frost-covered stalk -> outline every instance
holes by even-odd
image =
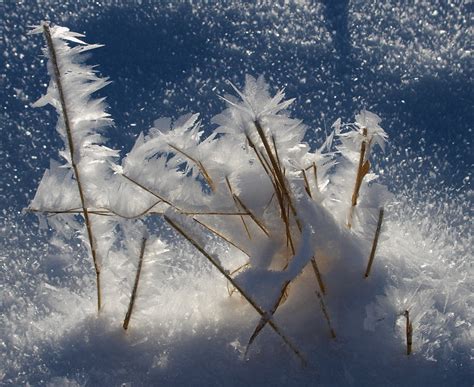
[[[356,117],[356,122],[345,126],[351,128],[350,132],[340,133],[341,124],[339,119],[333,125],[342,145],[338,147],[341,152],[342,156],[352,164],[356,163],[357,165],[355,180],[352,190],[349,212],[347,218],[347,225],[349,229],[353,227],[354,214],[359,203],[361,190],[367,187],[367,183],[377,176],[369,173],[371,164],[369,160],[373,146],[378,145],[383,151],[387,136],[386,132],[379,125],[381,119],[375,114],[363,109]]]
[[[100,269],[97,257],[96,246],[91,223],[84,193],[81,181],[81,175],[75,159],[75,146],[72,135],[72,130],[67,105],[66,98],[62,84],[62,82],[56,50],[52,39],[49,25],[44,22],[43,27],[44,34],[47,44],[51,62],[53,67],[55,80],[58,90],[60,101],[67,137],[70,154],[70,160],[77,183],[79,193],[90,246],[96,276],[97,296],[97,302],[98,312],[101,308],[101,296]]]
[[[83,64],[82,53],[101,46],[99,45],[89,45],[79,39],[82,35],[70,31],[66,28],[57,26],[51,27],[45,22],[31,31],[32,35],[42,33],[46,40],[51,80],[47,94],[40,98],[33,106],[43,106],[50,103],[58,112],[60,117],[57,128],[65,144],[66,150],[60,153],[66,161],[66,168],[52,163],[50,170],[44,176],[33,202],[33,207],[48,212],[52,207],[58,210],[81,208],[81,213],[84,219],[87,243],[90,249],[96,277],[97,297],[97,305],[99,312],[102,304],[101,272],[96,232],[95,228],[100,229],[101,236],[105,235],[108,227],[107,221],[99,221],[94,225],[89,208],[103,206],[108,203],[101,185],[108,181],[108,164],[112,158],[117,157],[117,152],[101,145],[102,137],[99,130],[111,124],[111,120],[105,110],[103,99],[93,100],[91,94],[108,84],[107,80],[97,77],[92,67]],[[70,47],[68,42],[77,43],[76,47]],[[68,168],[72,170],[72,174],[65,172]],[[57,220],[57,224],[60,228],[61,220]],[[73,188],[72,184],[76,185],[77,191]]]
[[[267,320],[269,324],[273,329],[282,339],[301,361],[303,365],[306,365],[306,359],[299,350],[286,336],[281,329],[267,314],[253,299],[245,290],[242,286],[240,286],[220,264],[217,260],[213,257],[196,241],[186,233],[183,228],[165,214],[164,218],[173,228],[196,248],[231,284],[258,313],[262,318]]]

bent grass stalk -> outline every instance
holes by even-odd
[[[128,308],[123,324],[123,329],[127,331],[133,310],[136,298],[138,287],[144,256],[147,238],[143,237],[139,256],[139,260],[136,274],[133,288]]]
[[[49,25],[47,23],[43,23],[43,31],[47,45],[53,69],[55,82],[57,86],[59,95],[62,113],[66,131],[71,163],[77,183],[81,204],[83,217],[85,222],[94,267],[96,275],[97,299],[97,306],[99,313],[101,309],[102,299],[100,276],[100,267],[98,262],[95,239],[93,234],[93,230],[87,206],[81,177],[75,156],[75,145],[73,140],[71,123],[69,118],[69,114],[60,71],[60,66],[51,34]]]
[[[175,222],[165,215],[164,218],[173,228],[187,240],[217,269],[246,300],[255,310],[261,317],[265,318],[267,314],[247,293],[230,275],[220,264],[217,260],[212,257],[202,246],[190,236],[179,226]],[[273,319],[269,319],[268,323],[272,328],[282,339],[285,343],[300,360],[303,366],[306,366],[307,362],[305,358],[299,350],[283,332],[281,328],[277,325]]]

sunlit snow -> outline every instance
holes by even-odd
[[[230,4],[150,4],[143,2],[5,2],[0,9],[4,13],[2,51],[2,145],[0,149],[2,211],[0,384],[9,385],[342,385],[471,386],[474,379],[472,359],[473,338],[472,199],[472,70],[468,21],[471,5],[461,1],[400,3],[395,1],[373,2],[353,1],[290,2],[278,5]],[[263,116],[272,124],[280,110],[289,110],[281,128],[295,131],[278,133],[282,162],[297,171],[308,161],[317,163],[322,177],[312,188],[325,198],[320,204],[303,198],[298,204],[306,224],[297,258],[282,277],[267,270],[283,263],[283,256],[254,223],[251,228],[258,237],[250,244],[239,219],[230,224],[216,222],[213,227],[234,236],[245,254],[211,233],[192,234],[230,271],[249,261],[254,269],[237,275],[238,282],[263,304],[275,302],[270,286],[297,277],[274,318],[309,360],[305,368],[277,335],[267,325],[245,355],[247,342],[260,317],[228,283],[189,243],[155,216],[141,222],[121,220],[112,238],[111,218],[96,225],[103,238],[103,311],[97,316],[93,267],[77,217],[59,215],[40,219],[22,210],[29,206],[67,209],[80,207],[72,172],[61,165],[71,162],[56,129],[57,115],[53,109],[31,107],[47,90],[49,81],[42,37],[26,34],[43,19],[86,35],[78,39],[105,45],[90,52],[87,63],[113,82],[94,96],[106,97],[107,111],[116,124],[101,129],[106,147],[83,154],[85,163],[99,163],[110,182],[107,192],[92,177],[89,194],[99,205],[129,217],[151,207],[157,198],[130,184],[115,184],[125,173],[169,194],[180,207],[227,210],[236,204],[223,195],[210,202],[211,188],[197,165],[178,158],[157,158],[169,143],[203,161],[218,186],[226,187],[225,175],[242,199],[256,208],[264,207],[272,185],[252,166],[241,162],[251,148],[241,149],[238,141],[225,143],[225,136],[240,138],[251,121]],[[350,232],[346,227],[349,207],[360,146],[358,130],[366,126],[373,139],[370,167]],[[321,311],[313,271],[301,269],[309,263],[308,249],[315,249],[321,258],[320,269],[328,288],[325,301],[338,337],[332,340]],[[122,328],[145,228],[150,231],[136,307],[127,333]],[[384,205],[385,217],[372,272],[366,280],[363,274],[377,220],[378,208]],[[109,124],[101,103],[74,113],[78,123],[100,119]],[[413,323],[413,353],[406,356],[406,309]],[[156,209],[187,226],[187,220],[161,206]],[[100,80],[81,91],[84,97],[107,82]],[[97,143],[85,123],[84,145]],[[167,172],[168,167],[179,168],[190,180]],[[309,241],[308,233],[323,225],[323,230]],[[54,90],[39,104],[53,101]],[[330,150],[346,155],[333,160]],[[252,108],[238,95],[242,91]],[[353,250],[353,261],[344,261]]]

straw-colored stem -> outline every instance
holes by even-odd
[[[170,225],[199,251],[237,290],[255,310],[261,317],[265,317],[266,313],[246,292],[230,275],[220,264],[215,258],[214,258],[179,226],[175,222],[165,215],[164,218]],[[278,325],[271,319],[267,322],[272,328],[282,339],[293,352],[302,362],[304,366],[307,364],[305,358],[295,345],[289,340]]]
[[[282,170],[274,137],[272,135],[273,144],[275,151],[275,156],[273,153],[261,125],[259,121],[255,119],[254,124],[257,130],[259,136],[263,144],[272,168],[271,168],[274,178],[274,185],[281,209],[281,215],[286,229],[287,243],[289,242],[294,256],[295,250],[293,240],[291,233],[290,217],[287,214],[285,210],[285,196],[292,212],[299,230],[301,233],[302,227],[294,206],[288,189],[286,186],[286,180]],[[280,193],[280,198],[278,195],[279,191]]]
[[[311,262],[318,284],[322,294],[325,295],[326,293],[326,288],[322,279],[322,277],[318,266],[316,261],[315,257],[312,257]]]
[[[238,245],[229,238],[222,234],[222,233],[193,217],[193,220],[217,236],[236,248],[248,256],[250,255]]]
[[[248,134],[246,134],[246,138],[250,146],[254,151],[263,168],[266,173],[266,174],[270,176],[270,172],[269,172],[271,168],[267,160],[265,159],[264,158],[257,149],[255,145]]]
[[[153,196],[154,196],[165,203],[169,205],[179,212],[181,212],[181,210],[177,207],[170,201],[165,198],[159,194],[153,191],[142,184],[138,182],[134,179],[130,177],[125,174],[121,174],[121,176],[125,178],[127,180],[136,185]]]
[[[375,234],[373,241],[371,250],[367,267],[364,276],[366,278],[369,276],[373,262],[378,243],[378,241],[381,230],[384,215],[384,211],[383,207],[379,209],[379,214],[377,226]]]
[[[280,207],[280,214],[282,219],[285,226],[287,238],[287,246],[289,242],[292,247],[292,251],[294,255],[294,247],[293,242],[291,237],[289,219],[285,211],[285,207],[284,198],[275,172],[264,155],[259,152],[255,145],[250,138],[248,134],[246,136],[247,140],[257,156],[261,164],[268,176],[271,182]]]
[[[288,189],[286,185],[286,180],[278,160],[277,156],[274,155],[272,151],[269,143],[266,137],[263,129],[259,121],[255,119],[254,123],[260,138],[263,144],[271,164],[276,177],[276,179],[284,196],[286,196],[293,214],[295,218],[297,224],[300,231],[302,230],[301,224],[299,220]],[[275,141],[273,146],[277,147],[276,146]]]
[[[348,219],[348,227],[351,228],[352,224],[353,214],[358,201],[359,193],[362,183],[364,176],[369,172],[370,166],[370,162],[365,159],[366,148],[367,146],[365,138],[367,137],[367,130],[365,127],[363,130],[363,138],[361,145],[359,161],[358,166],[353,192],[351,200],[351,206]]]
[[[201,161],[194,158],[185,152],[174,145],[168,143],[168,147],[169,146],[173,149],[187,158],[193,162],[198,168],[212,191],[215,192],[215,185],[212,179],[204,166]]]
[[[410,319],[409,312],[408,310],[405,310],[404,315],[406,319],[406,330],[405,328],[406,334],[406,352],[407,356],[411,354],[412,352],[413,329],[412,323]]]
[[[162,215],[166,212],[149,211],[146,213],[141,213],[137,215],[131,216],[124,216],[112,210],[106,209],[89,209],[87,213],[102,216],[115,216],[129,218],[133,219],[141,216],[146,214],[153,215]],[[199,212],[193,211],[187,211],[181,210],[180,213],[184,215],[205,216],[249,216],[249,213],[245,212],[231,212],[211,211],[207,212],[203,211]],[[81,214],[84,212],[79,209],[74,209],[58,210],[46,209],[44,210],[32,208],[29,208],[24,211],[35,213],[42,213],[51,215],[66,214]]]
[[[301,170],[303,175],[305,185],[305,189],[309,197],[312,198],[312,195],[308,180],[306,173],[304,169]]]
[[[253,213],[243,202],[235,193],[234,197],[237,201],[244,211],[248,212],[251,218],[255,223],[267,236],[267,237],[271,237],[266,227],[265,226]]]
[[[86,227],[94,267],[96,275],[97,299],[97,308],[100,313],[102,303],[101,296],[100,269],[97,256],[96,245],[95,239],[93,234],[93,230],[87,206],[79,169],[76,163],[75,150],[75,145],[73,140],[72,131],[66,99],[65,95],[56,51],[51,34],[49,25],[45,23],[43,25],[43,31],[47,44],[53,69],[55,81],[58,90],[61,107],[62,115],[64,121],[70,155],[71,164],[73,169],[77,184],[81,203],[82,211]]]
[[[133,310],[136,298],[138,287],[141,272],[147,239],[148,238],[143,238],[142,241],[139,257],[138,265],[137,269],[133,288],[128,308],[123,324],[123,329],[127,331],[129,324]]]
[[[248,342],[245,354],[247,353],[251,345],[256,338],[260,332],[265,326],[269,320],[272,318],[282,301],[285,296],[285,293],[291,281],[286,281],[281,288],[280,293],[276,301],[273,305],[270,311],[265,316],[260,319],[259,323],[255,329]]]
[[[316,294],[319,300],[321,309],[322,311],[328,326],[332,338],[334,339],[336,338],[336,334],[332,326],[328,311],[327,310],[323,297],[319,291],[316,291]]]
[[[230,276],[232,276],[244,268],[249,266],[250,264],[251,263],[246,263],[242,265],[230,272]],[[229,287],[229,282],[227,282],[227,290],[230,298],[232,295],[236,290],[235,288],[231,289]]]
[[[227,186],[229,190],[231,196],[237,209],[239,208],[238,203],[234,195],[233,189],[227,176],[225,178]],[[249,230],[244,218],[241,215],[241,221],[248,237],[250,241],[252,238],[252,237]]]
[[[316,191],[319,192],[319,185],[318,180],[317,167],[315,162],[312,163],[313,174],[315,182]]]

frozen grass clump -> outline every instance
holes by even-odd
[[[61,152],[62,164],[52,161],[28,210],[48,215],[44,219],[64,239],[79,237],[90,254],[96,276],[98,308],[126,329],[143,319],[149,321],[158,312],[152,300],[163,291],[159,285],[176,277],[174,270],[191,271],[195,269],[194,259],[203,259],[227,281],[230,296],[236,291],[260,319],[246,344],[246,351],[265,327],[269,326],[304,364],[307,358],[289,333],[290,329],[276,320],[278,311],[307,302],[315,304],[323,327],[315,336],[333,339],[340,336],[362,339],[364,329],[377,332],[378,327],[398,326],[392,336],[400,343],[400,354],[421,350],[434,336],[423,331],[438,302],[434,288],[420,285],[421,273],[410,278],[393,280],[389,272],[378,265],[378,247],[390,239],[384,220],[391,195],[370,165],[378,150],[384,150],[387,136],[377,115],[366,110],[360,111],[351,124],[336,120],[320,148],[312,149],[304,140],[308,127],[290,115],[291,99],[286,99],[283,89],[273,94],[263,77],[247,76],[242,89],[230,84],[233,93],[221,97],[227,107],[211,121],[216,126],[211,130],[194,114],[156,120],[150,130],[139,134],[131,151],[121,160],[118,151],[105,147],[104,131],[112,122],[106,111],[103,99],[93,99],[93,93],[108,83],[83,63],[82,53],[99,46],[83,43],[80,35],[63,28],[44,23],[32,31],[45,35],[51,80],[47,93],[36,105],[51,104],[59,113],[57,129],[66,146]],[[296,316],[292,323],[298,327],[301,323]],[[198,274],[208,278],[201,267]]]

